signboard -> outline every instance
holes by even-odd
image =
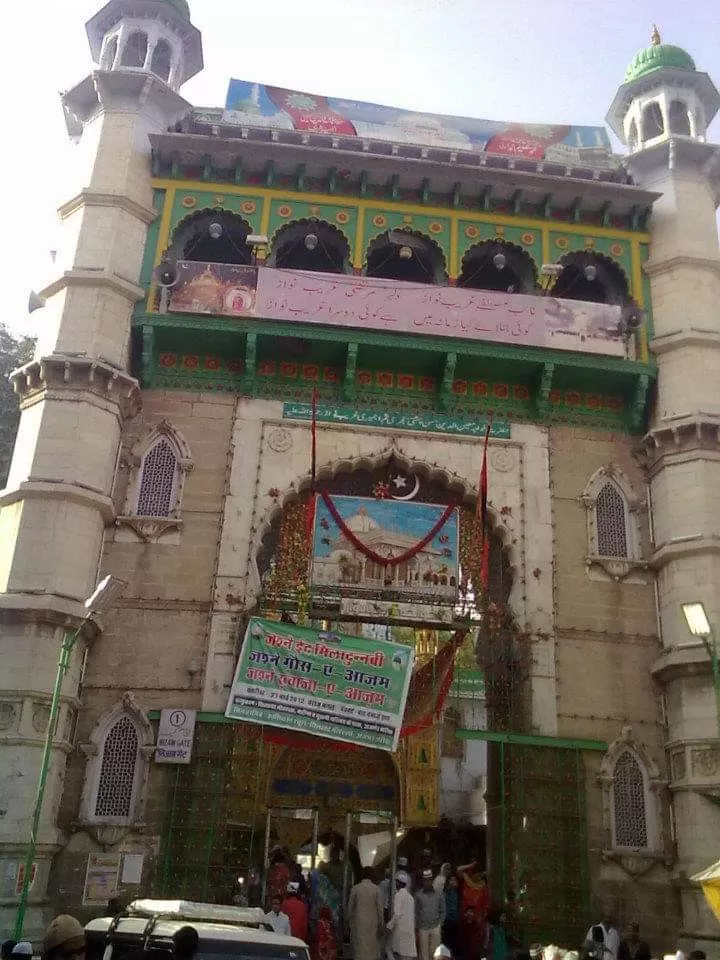
[[[191,757],[197,711],[193,710],[174,708],[162,710],[160,718],[155,756],[155,762],[160,763],[170,763],[189,764]]]
[[[457,510],[453,510],[446,521],[433,537],[410,557],[391,566],[383,564],[366,556],[336,522],[324,500],[318,496],[316,504],[310,579],[311,589],[325,595],[337,593],[345,596],[398,597],[402,600],[454,604],[457,594],[459,571],[459,524]],[[351,534],[378,557],[397,558],[408,553],[434,529],[447,510],[447,506],[415,502],[333,495],[332,503]]]
[[[619,333],[620,306],[456,287],[438,287],[422,284],[336,274],[179,261],[178,282],[171,290],[170,307],[171,311],[260,318],[288,322],[462,339],[479,342],[494,342],[620,356],[625,356],[625,344]]]
[[[87,864],[83,898],[83,906],[101,906],[106,907],[109,899],[117,896],[121,859],[121,854],[107,854],[89,854]]]
[[[315,133],[367,140],[378,140],[533,159],[600,167],[615,167],[608,135],[603,127],[590,126],[510,124],[506,122],[429,114],[357,101],[317,95],[233,79],[229,85],[222,122],[248,126]]]
[[[485,679],[482,671],[459,668],[456,668],[452,684],[449,693],[453,697],[465,699],[485,699]]]
[[[344,407],[318,403],[316,410],[316,418],[319,422],[354,425],[382,428],[386,427],[416,431],[455,434],[480,437],[484,437],[487,426],[487,417],[483,416],[446,415],[422,412],[405,413],[393,411],[364,410],[352,407]],[[308,403],[283,403],[283,418],[312,421],[312,406]],[[490,429],[490,437],[509,439],[511,435],[509,420],[493,420]]]
[[[227,718],[272,726],[389,751],[396,749],[401,729],[415,653],[411,647],[379,640],[316,631],[295,626],[252,618],[248,624],[226,711]]]

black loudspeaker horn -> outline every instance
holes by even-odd
[[[154,271],[154,277],[155,281],[160,287],[169,288],[175,285],[178,280],[178,271],[176,261],[172,258],[164,258],[157,266]]]
[[[28,299],[28,313],[32,313],[37,310],[43,308],[47,302],[34,291],[30,292]]]

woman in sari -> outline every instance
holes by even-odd
[[[311,924],[314,919],[318,927],[324,909],[328,912],[333,928],[336,944],[340,940],[340,915],[342,895],[326,874],[316,869],[313,876],[312,893]]]

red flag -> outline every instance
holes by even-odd
[[[479,492],[476,509],[476,516],[479,522],[479,534],[482,539],[480,576],[481,585],[484,592],[488,590],[489,580],[489,551],[490,545],[487,526],[488,471],[487,458],[488,447],[492,421],[492,414],[488,420],[484,440],[482,462],[480,477]]]

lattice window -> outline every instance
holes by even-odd
[[[108,732],[104,743],[94,811],[94,815],[99,818],[126,819],[131,818],[135,785],[139,756],[139,743],[138,734],[134,724],[128,716],[122,716],[113,725]]]
[[[647,849],[649,844],[646,791],[645,778],[640,763],[632,751],[627,749],[620,754],[615,763],[613,772],[612,793],[613,842],[615,847],[633,849]]]
[[[609,482],[602,487],[598,495],[595,506],[596,516],[597,546],[597,554],[602,557],[611,557],[624,558],[628,557],[627,514],[625,499],[613,483]]]
[[[143,457],[136,513],[142,517],[167,517],[172,515],[176,507],[177,491],[178,462],[176,453],[168,439],[160,438]]]

